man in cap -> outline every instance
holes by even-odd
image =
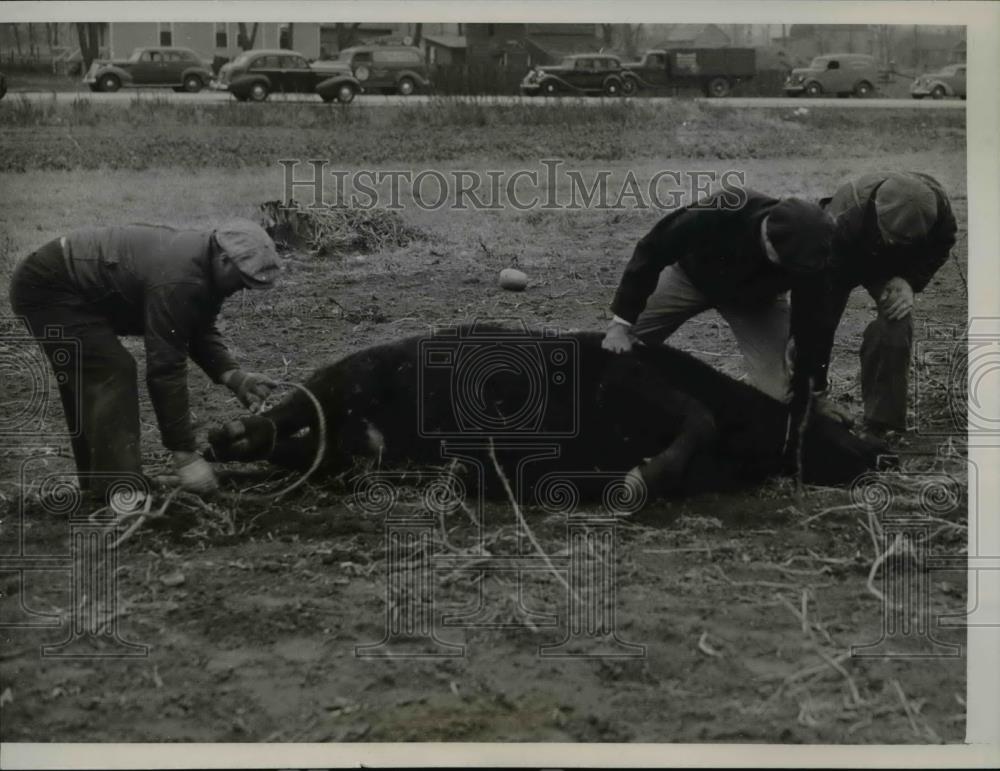
[[[884,172],[865,175],[840,187],[833,196],[820,202],[836,220],[830,276],[831,284],[821,332],[816,367],[818,388],[826,389],[826,375],[835,332],[853,288],[863,285],[877,304],[877,315],[864,331],[860,353],[865,423],[870,433],[879,436],[906,429],[908,382],[913,335],[914,295],[923,291],[937,270],[946,262],[956,239],[957,226],[948,197],[939,182],[929,175],[912,172]]]
[[[227,385],[245,406],[253,408],[277,384],[265,376],[242,371],[229,353],[214,322],[225,298],[243,289],[265,289],[272,285],[281,266],[273,243],[261,227],[248,220],[233,220],[213,230],[186,230],[150,225],[95,227],[73,231],[30,254],[15,268],[10,289],[11,306],[23,317],[32,335],[41,341],[54,331],[77,344],[60,349],[43,345],[55,373],[68,426],[81,489],[103,499],[114,482],[141,473],[140,432],[136,362],[117,338],[121,335],[142,335],[145,344],[147,385],[165,447],[171,452],[183,488],[200,493],[212,492],[218,486],[210,465],[197,453],[190,419],[186,369],[189,356],[215,382]]]
[[[626,267],[610,308],[614,316],[603,342],[604,349],[619,353],[630,351],[634,339],[646,344],[660,344],[687,320],[714,307],[730,325],[745,359],[752,384],[771,396],[785,402],[790,396],[790,380],[796,391],[807,394],[813,350],[813,298],[822,294],[820,279],[827,264],[834,222],[818,205],[795,198],[781,200],[751,191],[718,193],[667,215],[640,241]],[[788,370],[789,347],[798,352],[793,377]],[[797,345],[789,346],[790,335]]]

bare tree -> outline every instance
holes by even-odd
[[[614,31],[615,25],[606,23],[600,25],[603,45],[606,48],[612,48],[614,43]]]
[[[357,31],[360,26],[361,22],[349,23],[345,23],[339,22],[334,25],[336,36],[338,51],[342,50],[351,46],[357,39]]]
[[[632,59],[636,58],[638,55],[639,42],[642,34],[642,24],[633,25],[625,24],[621,25],[622,39],[622,45],[625,55]]]
[[[253,23],[252,29],[248,36],[247,29],[247,24],[242,22],[238,22],[238,37],[237,42],[239,47],[244,51],[253,49],[258,31],[259,23]]]
[[[82,66],[84,71],[88,70],[95,59],[99,56],[101,23],[76,23],[82,61]]]
[[[879,59],[884,67],[890,68],[894,60],[893,47],[893,27],[890,25],[874,25],[874,32],[876,47]]]

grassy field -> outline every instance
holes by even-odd
[[[647,646],[644,659],[539,659],[538,646],[559,642],[560,630],[531,624],[524,607],[565,610],[565,594],[555,578],[542,573],[519,588],[507,575],[482,580],[493,614],[482,627],[445,629],[441,638],[467,646],[464,657],[442,661],[357,659],[353,647],[381,640],[386,615],[383,527],[336,484],[318,482],[280,505],[178,502],[171,517],[137,533],[119,555],[122,636],[151,646],[145,660],[96,662],[39,658],[37,645],[62,640],[66,631],[0,630],[0,694],[8,690],[1,738],[7,741],[376,741],[421,740],[654,741],[889,743],[960,741],[964,734],[965,659],[914,661],[846,658],[847,649],[879,639],[883,606],[866,587],[878,547],[845,490],[809,489],[803,497],[781,480],[744,495],[658,502],[619,529],[617,616],[621,639]],[[1,110],[0,288],[18,257],[70,228],[97,222],[160,221],[206,227],[229,215],[255,216],[260,203],[282,197],[280,158],[327,158],[338,169],[536,169],[540,158],[562,158],[586,175],[604,169],[645,182],[658,171],[743,171],[748,186],[771,193],[819,198],[846,178],[876,168],[915,168],[936,175],[951,194],[961,231],[955,262],[945,265],[917,303],[918,331],[929,323],[965,323],[965,136],[962,116],[938,112],[909,119],[878,110],[793,116],[789,110],[702,110],[695,105],[531,110],[480,105],[357,112],[299,105],[279,111],[225,105],[204,109],[144,105],[27,107]],[[232,299],[222,312],[223,329],[244,366],[293,381],[352,350],[442,324],[488,316],[583,330],[604,327],[614,286],[635,242],[663,215],[655,210],[424,211],[407,200],[399,216],[423,237],[371,253],[294,256],[272,293]],[[35,474],[68,470],[68,446],[58,441],[43,453],[15,442],[0,450],[0,510],[9,522],[23,504],[33,553],[65,553],[68,528],[17,481],[21,464],[34,456]],[[858,291],[845,314],[832,361],[834,398],[859,413],[857,350],[873,303]],[[671,341],[738,378],[743,369],[732,335],[712,312],[687,323]],[[241,411],[228,394],[191,372],[192,409],[198,434]],[[917,474],[940,468],[965,482],[961,456],[935,458],[941,439],[910,435],[904,467]],[[36,574],[24,594],[31,607],[67,616],[67,582],[56,574]],[[473,574],[438,576],[435,613],[467,611],[478,589]],[[965,576],[938,573],[932,579],[934,612],[964,609]],[[511,512],[493,504],[486,509],[489,547],[500,554],[513,546],[515,528]],[[566,549],[565,520],[529,510],[535,534],[552,555]],[[144,458],[151,474],[168,470],[148,401],[143,394]],[[433,548],[446,553],[468,545],[474,530],[461,510],[445,523]],[[934,552],[963,552],[964,505],[935,533]],[[526,293],[505,293],[496,286],[496,272],[514,263],[531,276]],[[12,378],[0,400],[11,412],[23,408],[28,386]],[[17,596],[17,576],[3,573],[0,593]],[[922,392],[926,410],[946,397],[940,389]],[[62,419],[58,410],[45,418],[53,431]],[[945,630],[942,638],[961,644],[962,634]]]

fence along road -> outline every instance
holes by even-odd
[[[708,106],[758,108],[820,108],[855,109],[878,108],[901,109],[965,109],[966,101],[957,99],[929,99],[917,100],[905,98],[844,98],[729,97],[723,98],[645,97],[639,96],[626,99],[639,104],[668,105],[676,101],[695,101]],[[16,101],[70,103],[76,100],[87,100],[99,103],[128,103],[134,100],[146,100],[202,104],[234,101],[229,93],[208,90],[197,93],[177,93],[170,90],[150,89],[124,89],[115,93],[31,91],[10,90],[0,105],[1,110],[6,103]],[[473,100],[481,103],[501,105],[532,104],[540,107],[567,102],[598,106],[622,100],[622,97],[591,97],[565,96],[561,97],[392,95],[359,95],[349,107],[373,107],[436,102],[443,100]],[[272,94],[260,108],[266,109],[268,103],[289,101],[322,103],[318,96],[297,94]],[[334,103],[329,107],[336,110],[339,106]]]

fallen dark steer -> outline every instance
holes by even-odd
[[[794,453],[787,452],[788,411],[786,406],[684,353],[666,346],[639,348],[629,355],[614,355],[601,349],[601,333],[585,332],[556,336],[492,327],[462,327],[449,336],[438,334],[414,337],[362,350],[317,371],[305,384],[322,403],[328,431],[323,470],[338,474],[361,462],[377,458],[382,470],[417,465],[445,465],[449,460],[441,448],[493,442],[506,477],[519,480],[519,496],[530,503],[532,485],[546,473],[600,471],[624,474],[637,466],[652,495],[669,495],[734,489],[795,470]],[[211,431],[209,456],[218,461],[266,459],[289,468],[307,468],[317,450],[315,409],[307,396],[297,390],[262,415],[243,418]],[[803,481],[818,484],[841,484],[874,467],[884,447],[858,437],[831,419],[816,415],[805,432],[802,454]],[[487,496],[505,494],[485,452],[480,452]],[[519,459],[539,456],[516,472]]]

